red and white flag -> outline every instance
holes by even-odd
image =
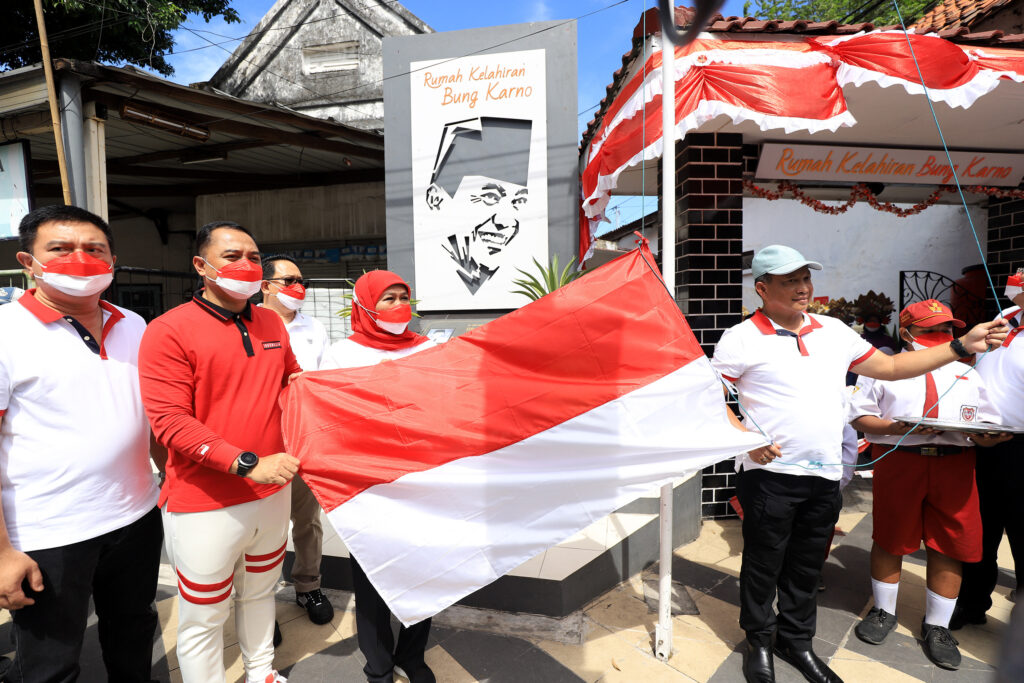
[[[305,373],[282,394],[284,436],[288,451],[301,458],[301,473],[350,551],[396,616],[407,625],[431,616],[655,487],[766,443],[760,436],[735,430],[728,422],[721,384],[654,267],[651,255],[645,246],[516,311],[442,345],[402,359],[368,367]]]

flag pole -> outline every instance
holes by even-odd
[[[72,204],[60,118],[55,89],[54,78],[42,5],[41,0],[35,0],[34,5],[36,16],[50,112],[56,147],[58,166],[62,189],[64,204],[68,206]]]
[[[675,151],[675,89],[674,46],[667,34],[668,30],[663,16],[661,37],[662,57],[662,156],[661,200],[662,230],[660,242],[662,261],[662,272],[666,286],[675,298]],[[662,486],[660,494],[660,537],[658,622],[655,635],[655,655],[659,660],[667,661],[672,653],[672,576],[671,568],[673,552],[673,484],[669,483]],[[674,16],[670,16],[669,21],[674,25]]]

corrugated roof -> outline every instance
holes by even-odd
[[[945,0],[923,15],[913,26],[919,32],[941,32],[953,30],[967,29],[998,11],[1017,1],[1015,0]]]
[[[717,14],[712,19],[705,31],[709,33],[807,35],[851,35],[864,31],[901,29],[899,25],[877,26],[871,23],[842,24],[837,21],[810,22],[801,20],[762,20],[751,17],[725,16]],[[606,95],[595,115],[588,123],[580,144],[581,150],[587,145],[596,131],[605,112],[622,85],[630,65],[639,55],[647,36],[660,33],[660,26],[657,9],[648,9],[641,17],[633,32],[632,49],[622,55],[622,67],[614,72],[612,81],[606,88]],[[965,26],[935,31],[941,37],[955,43],[979,46],[1024,47],[1024,34],[1006,34],[998,30],[973,33]],[[691,22],[695,12],[691,7],[675,7],[676,24],[684,28]],[[990,6],[1006,4],[1015,0],[976,0],[976,4]],[[969,4],[971,0],[949,0]],[[917,33],[926,32],[918,28]]]

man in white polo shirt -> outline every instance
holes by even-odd
[[[752,264],[756,290],[764,305],[750,318],[726,331],[717,346],[712,362],[721,375],[736,386],[748,430],[763,431],[774,443],[737,458],[737,495],[744,511],[743,528],[744,545],[740,581],[740,625],[747,633],[746,681],[774,682],[773,651],[813,682],[835,683],[841,680],[810,648],[816,625],[816,595],[827,546],[842,504],[839,482],[842,474],[842,433],[847,417],[845,379],[848,369],[876,379],[900,379],[919,375],[1004,340],[1006,328],[1002,321],[979,325],[959,341],[892,357],[876,352],[870,344],[837,319],[808,315],[805,311],[813,296],[810,271],[822,267],[791,248],[774,244],[757,252]],[[778,614],[772,605],[778,597]]]
[[[138,315],[99,300],[112,278],[114,259],[110,229],[102,219],[77,207],[49,206],[30,213],[21,221],[18,260],[39,285],[0,310],[0,607],[12,610],[16,657],[8,681],[75,681],[91,597],[98,620],[98,633],[109,680],[139,682],[150,681],[152,645],[158,621],[154,606],[162,536],[156,486],[150,464],[150,432],[140,399],[137,365],[138,348],[146,324]]]
[[[1024,479],[1024,434],[1016,434],[1012,439],[994,446],[977,461],[976,474],[983,533],[982,558],[978,563],[964,564],[961,590],[950,626],[951,631],[969,624],[985,624],[985,614],[992,605],[991,595],[997,584],[999,572],[997,561],[998,549],[1005,531],[1015,565],[1016,586],[1013,596],[1020,603],[1021,591],[1020,571],[1024,564],[1024,498],[1021,494],[1021,486]],[[1024,310],[1024,268],[1008,278],[1004,294],[1014,305],[1002,313],[1012,328],[1001,347],[977,359],[976,371],[984,378],[991,399],[1000,413],[1002,424],[1024,429]]]
[[[326,329],[320,321],[301,312],[306,292],[302,273],[293,259],[284,255],[273,255],[263,258],[262,305],[278,314],[285,324],[293,352],[303,371],[317,370],[330,344]],[[292,536],[295,557],[291,572],[298,604],[303,607],[314,624],[322,625],[330,622],[334,614],[333,606],[320,589],[320,567],[322,556],[322,528],[319,503],[300,476],[293,479],[291,505]]]

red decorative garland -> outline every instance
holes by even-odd
[[[755,185],[752,181],[744,179],[743,184],[754,196],[772,201],[784,198],[787,193],[800,202],[818,212],[833,215],[844,214],[859,200],[865,201],[876,210],[891,213],[899,217],[905,217],[918,214],[938,202],[943,194],[957,192],[956,187],[947,185],[941,186],[929,195],[927,199],[905,209],[889,202],[880,202],[872,191],[864,184],[856,184],[851,190],[849,199],[838,205],[827,204],[808,195],[797,186],[789,181],[784,180],[779,182],[777,192]],[[977,186],[967,186],[962,189],[970,193],[986,194],[993,197],[1024,199],[1024,190]]]

